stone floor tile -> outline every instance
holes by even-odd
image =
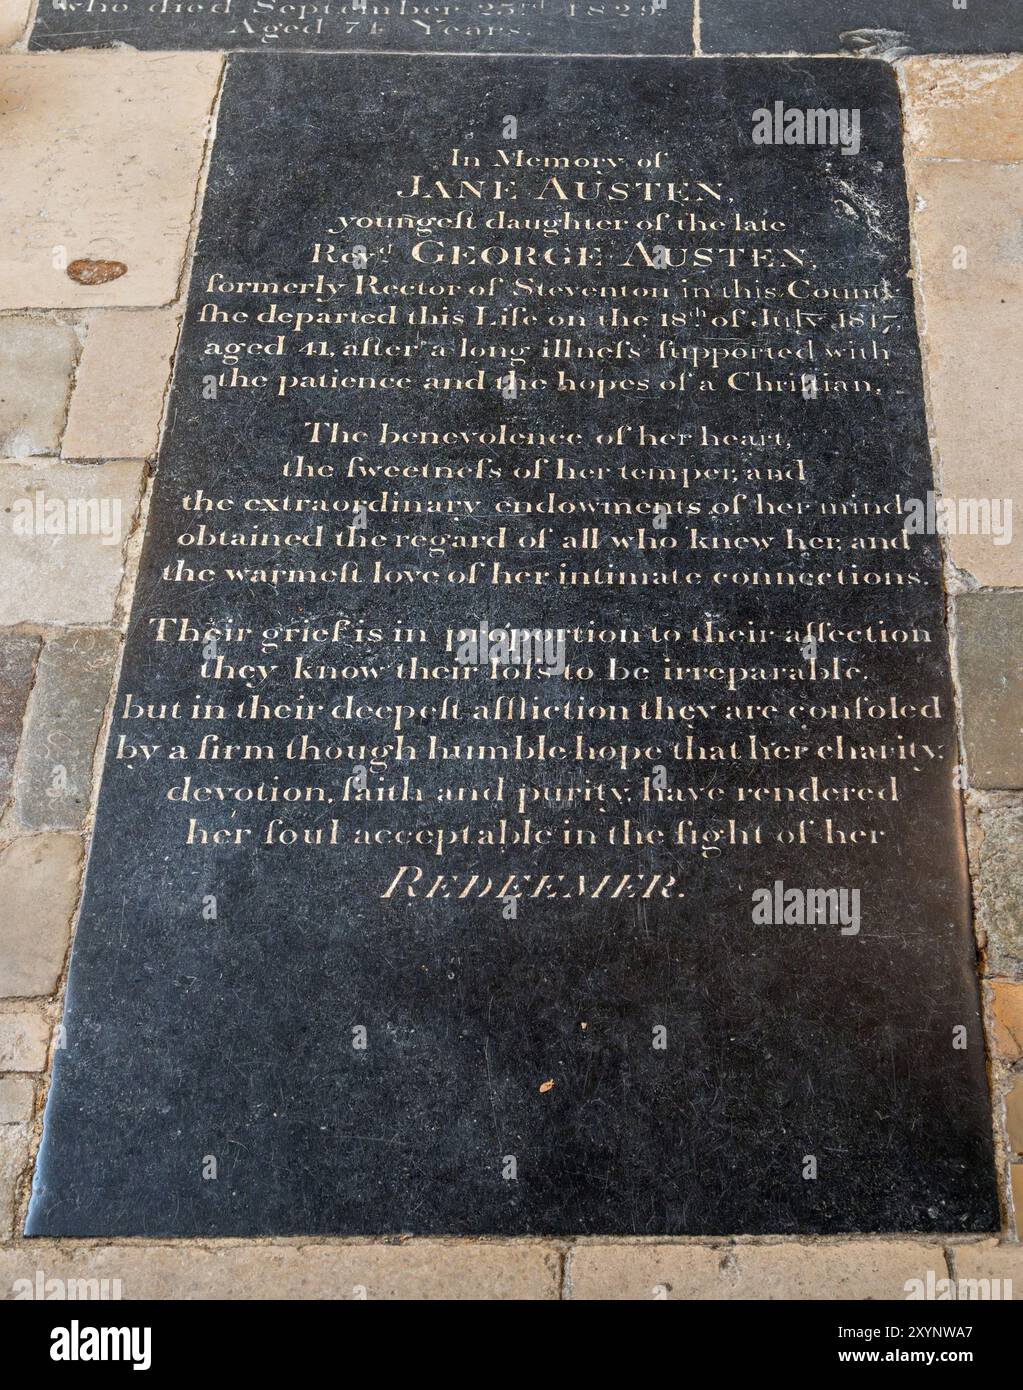
[[[22,1074],[0,1076],[0,1125],[26,1122],[33,1117],[35,1089],[32,1077]]]
[[[37,623],[108,623],[113,619],[123,568],[124,544],[138,508],[145,466],[141,462],[123,461],[98,465],[77,465],[50,460],[20,463],[0,461],[0,624]]]
[[[401,1244],[368,1243],[195,1245],[175,1244],[76,1247],[73,1243],[36,1240],[0,1252],[0,1298],[21,1278],[33,1280],[38,1267],[51,1279],[120,1280],[123,1299],[221,1299],[556,1300],[560,1285],[560,1259],[557,1251],[538,1243],[442,1243],[416,1240]]]
[[[4,903],[0,926],[0,996],[47,996],[55,991],[61,975],[70,935],[71,921],[77,901],[83,846],[78,835],[56,833],[20,837],[0,852],[0,903]]]
[[[1023,855],[1019,852],[1023,838],[1023,805],[993,805],[982,807],[970,827],[977,930],[987,948],[987,974],[1023,981]]]
[[[1005,1098],[1005,1109],[1006,1127],[1010,1148],[1015,1158],[1023,1158],[1023,1077],[1017,1077],[1011,1086]]]
[[[967,1282],[965,1286],[961,1283],[958,1292],[960,1301],[973,1301],[986,1294],[989,1299],[992,1292],[1007,1293],[1005,1281],[1011,1281],[1013,1301],[1023,1300],[1023,1246],[986,1241],[975,1244],[955,1247],[955,1265],[957,1280]],[[1000,1285],[994,1286],[989,1282],[986,1291],[983,1286],[974,1284],[976,1280],[1001,1281]]]
[[[34,1004],[23,1004],[0,1012],[0,1072],[40,1072],[45,1068],[49,1049],[51,1031],[41,1006]]]
[[[955,57],[951,58],[915,57],[906,59],[901,66],[906,96],[905,107],[907,153],[932,158],[987,160],[1007,162],[1023,159],[1023,57]]]
[[[993,1025],[993,1046],[996,1056],[1007,1065],[1014,1066],[1023,1059],[1023,985],[1004,980],[992,980],[991,985],[991,1013]]]
[[[963,593],[956,598],[957,632],[956,650],[965,733],[968,778],[971,786],[986,789],[1023,789],[1023,591],[1008,593]]]
[[[0,1125],[0,1239],[9,1239],[14,1232],[14,1227],[19,1183],[28,1161],[30,1134],[30,1126],[26,1123]]]
[[[907,1280],[926,1279],[928,1269],[945,1278],[945,1264],[940,1243],[872,1240],[832,1244],[782,1243],[770,1245],[716,1246],[650,1243],[576,1246],[570,1256],[569,1283],[572,1299],[628,1300],[905,1299]]]
[[[62,450],[65,458],[148,458],[156,454],[164,397],[169,380],[178,327],[178,311],[172,310],[98,311],[90,316],[84,349],[79,363]]]
[[[32,0],[0,0],[0,49],[6,48],[20,40],[26,31],[32,6]]]
[[[0,816],[5,809],[10,796],[15,760],[21,737],[24,715],[32,683],[36,660],[41,644],[38,637],[4,633],[0,637]]]
[[[0,457],[21,458],[37,455],[54,454],[58,451],[67,409],[71,378],[78,350],[78,339],[69,325],[41,317],[2,316],[0,320]]]
[[[78,50],[70,53],[9,53],[0,57],[5,166],[0,208],[5,233],[0,255],[0,308],[65,307],[167,304],[176,297],[197,193],[208,127],[222,61],[216,54]]]
[[[1023,584],[1023,476],[1018,463],[1019,438],[1023,435],[1023,393],[1019,388],[1019,363],[1023,356],[1023,319],[1018,310],[1023,281],[1023,165],[912,160],[910,182],[919,267],[918,289],[922,305],[924,358],[943,494],[948,499],[1012,500],[1015,518],[1010,542],[997,544],[995,534],[950,535],[947,548],[954,562],[985,586],[1019,586]]]
[[[77,629],[49,640],[40,655],[35,687],[29,704],[22,747],[15,774],[15,817],[22,828],[40,830],[80,829],[90,804],[94,755],[101,722],[111,691],[120,638],[116,631],[99,629]]]

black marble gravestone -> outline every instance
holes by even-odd
[[[230,60],[140,578],[136,589],[28,1225],[29,1234],[90,1236],[396,1232],[632,1234],[992,1230],[998,1220],[937,538],[916,526],[932,481],[912,307],[896,81],[888,66],[868,62],[242,57]]]
[[[688,54],[693,51],[693,0],[40,0],[30,46],[42,50],[125,43],[138,49],[175,49],[385,51],[476,53]]]
[[[999,53],[1023,49],[1023,0],[700,0],[700,45],[703,53],[853,53],[892,57],[909,53]]]

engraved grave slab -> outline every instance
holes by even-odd
[[[228,71],[142,565],[128,635],[28,1227],[33,1235],[229,1235],[398,1232],[675,1234],[995,1229],[997,1213],[938,541],[913,523],[932,483],[913,311],[895,74],[873,62],[236,56]],[[834,110],[837,145],[776,143],[775,106]]]
[[[119,42],[140,49],[310,50],[482,53],[687,54],[693,51],[693,0],[219,0],[41,0],[29,47],[40,49],[108,46]]]

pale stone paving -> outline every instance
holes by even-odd
[[[0,50],[16,43],[25,36],[33,6],[32,0],[0,0]]]
[[[1023,484],[1018,466],[1018,444],[1023,428],[1023,399],[1019,390],[1019,364],[1023,351],[1023,327],[1018,308],[1023,287],[1023,241],[1019,232],[1023,198],[1023,165],[968,161],[911,160],[909,174],[920,277],[919,287],[931,410],[942,488],[947,497],[1012,499],[1016,515],[1023,515]],[[947,548],[955,565],[983,586],[1023,585],[1023,550],[1018,539],[1011,545],[994,545],[990,535],[951,535]]]
[[[20,741],[23,720],[41,640],[36,636],[0,635],[0,817],[4,813],[11,793],[15,760]]]
[[[73,327],[60,321],[37,316],[6,316],[0,316],[0,458],[22,459],[37,455],[55,454],[59,448],[68,406],[69,384],[79,350],[79,342]]]
[[[82,861],[82,841],[76,834],[50,833],[17,838],[0,852],[0,900],[8,923],[0,939],[0,996],[20,997],[49,996],[57,991],[69,943],[69,928],[77,901]]]
[[[1023,805],[1015,798],[993,796],[979,803],[971,822],[971,856],[974,862],[976,924],[981,941],[986,947],[988,973],[1023,980],[1023,862],[1019,853],[1020,838],[1023,833]]]
[[[11,1074],[0,1078],[0,1124],[12,1124],[28,1121],[33,1117],[35,1089],[32,1078],[27,1075]]]
[[[965,745],[971,786],[986,789],[1009,789],[1023,787],[1023,739],[1020,735],[1020,690],[1023,668],[1023,592],[963,593],[956,599],[959,633],[957,653],[964,710]]]
[[[103,629],[74,629],[47,642],[40,657],[36,683],[29,703],[21,752],[15,775],[15,816],[19,827],[31,830],[80,829],[84,824],[91,800],[93,763],[100,727],[110,694],[120,642],[117,633]]]
[[[1014,1065],[1023,1060],[1023,985],[1003,980],[993,982],[991,986],[992,996],[991,1011],[994,1030],[994,1041],[996,1052],[1007,1065]]]
[[[139,507],[145,465],[135,461],[106,462],[100,467],[63,463],[53,459],[19,463],[0,461],[0,511],[9,517],[0,562],[0,624],[33,623],[111,623],[124,568],[124,546]],[[99,526],[82,526],[82,518],[98,517]]]
[[[1023,103],[1023,57],[1003,57],[960,59],[917,57],[900,64],[907,96],[906,150],[908,155],[936,159],[962,159],[1008,162],[1023,160],[1023,122],[1020,118]]]
[[[820,1299],[906,1298],[905,1284],[934,1270],[938,1279],[948,1274],[941,1244],[934,1241],[892,1241],[862,1240],[839,1243],[819,1242],[808,1248],[804,1242],[692,1246],[684,1244],[651,1242],[638,1245],[582,1242],[571,1250],[569,1272],[572,1297],[582,1299]]]
[[[0,55],[0,82],[5,95],[4,245],[0,265],[0,308],[62,308],[168,304],[177,297],[222,60],[215,54],[68,53]],[[83,261],[100,261],[125,268],[122,273],[100,284],[84,283],[68,274],[69,268]],[[106,92],[106,100],[96,102],[97,89]]]
[[[88,316],[85,344],[77,370],[75,386],[61,450],[64,459],[151,458],[156,454],[163,401],[177,337],[180,311],[175,310],[97,311]]]
[[[39,1072],[45,1067],[48,1055],[51,1029],[47,1018],[40,1005],[17,1005],[0,1013],[0,1072]]]

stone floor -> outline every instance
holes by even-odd
[[[222,54],[82,51],[29,55],[25,50],[31,0],[0,0],[0,98],[5,166],[0,211],[0,904],[0,1295],[12,1297],[16,1279],[120,1279],[123,1297],[751,1298],[904,1298],[907,1280],[1011,1278],[1023,1298],[1023,727],[1023,541],[997,546],[985,535],[950,536],[945,549],[960,706],[965,814],[969,833],[1004,1215],[1002,1238],[721,1239],[668,1241],[532,1240],[26,1241],[20,1238],[52,1055],[59,1046],[62,990],[96,791],[95,771],[127,617],[221,79]],[[1018,446],[1023,430],[1019,369],[1023,341],[1023,57],[901,59],[918,311],[938,484],[948,498],[1011,498],[1023,518]],[[23,502],[41,494],[94,508],[90,535],[25,534]]]

